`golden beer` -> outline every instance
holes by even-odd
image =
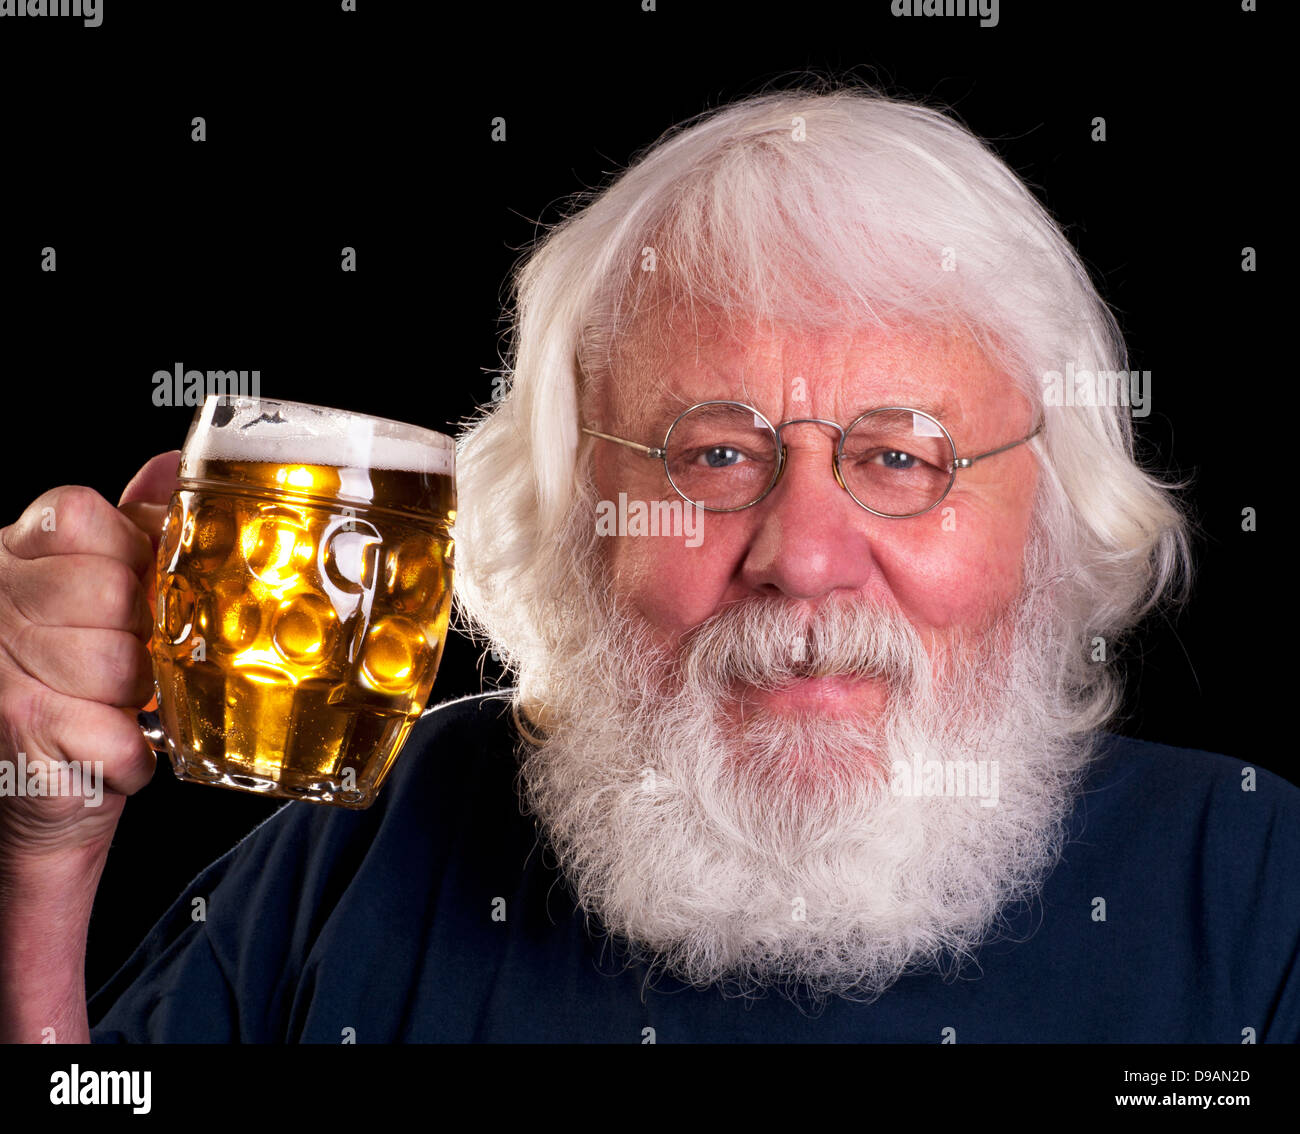
[[[383,468],[288,459],[313,447],[271,431],[273,448],[287,450],[273,460],[243,459],[223,445],[188,444],[159,548],[156,620],[152,646],[161,722],[174,770],[183,779],[358,808],[369,806],[427,702],[445,641],[452,592],[455,495],[449,447],[415,461],[418,450],[369,442],[362,450],[423,468]],[[249,440],[252,456],[266,457],[268,446]],[[356,445],[339,450],[354,462]]]

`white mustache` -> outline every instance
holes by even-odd
[[[766,598],[734,604],[717,613],[689,632],[683,639],[682,668],[686,681],[717,691],[737,682],[761,689],[776,689],[802,677],[819,676],[884,679],[896,689],[909,689],[928,674],[927,655],[919,634],[898,611],[860,601],[822,604],[815,612],[784,599]]]

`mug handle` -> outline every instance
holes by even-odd
[[[156,755],[164,757],[168,755],[165,737],[158,714],[152,710],[138,710],[137,715],[137,722],[145,739]]]

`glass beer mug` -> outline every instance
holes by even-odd
[[[212,395],[197,413],[188,435],[159,548],[155,623],[151,645],[158,705],[156,716],[142,713],[141,724],[152,745],[165,750],[179,779],[362,809],[371,804],[428,699],[445,641],[452,591],[455,503],[453,439],[439,433],[374,417],[294,403]]]

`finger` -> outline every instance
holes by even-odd
[[[101,556],[62,555],[40,560],[16,560],[7,576],[4,597],[27,621],[40,625],[124,630],[144,640],[152,633],[152,617],[143,586],[126,563]]]
[[[156,560],[171,497],[177,487],[176,480],[181,455],[180,450],[171,450],[151,458],[129,482],[119,502],[119,510],[149,537],[152,557],[145,569],[136,573],[146,583],[146,596],[151,609],[155,603],[156,581],[153,561]]]
[[[63,695],[29,680],[8,684],[0,692],[0,706],[7,718],[19,722],[16,731],[19,750],[65,761],[103,762],[105,784],[112,790],[130,795],[151,781],[157,762],[134,717],[110,706]]]
[[[33,560],[55,555],[72,554],[100,555],[126,562],[137,575],[153,560],[153,550],[145,533],[94,490],[84,486],[60,486],[43,494],[27,508],[15,523],[0,531],[0,542],[7,551],[19,558]]]
[[[119,511],[148,536],[155,557],[162,538],[163,529],[168,511],[168,505],[137,501],[117,506]]]
[[[176,449],[154,456],[138,471],[126,487],[119,501],[119,506],[131,503],[142,502],[166,505],[175,489],[181,453]]]
[[[24,622],[15,635],[11,656],[30,677],[67,696],[123,707],[143,705],[152,695],[153,680],[150,656],[144,644],[132,634],[118,630],[43,626]]]

